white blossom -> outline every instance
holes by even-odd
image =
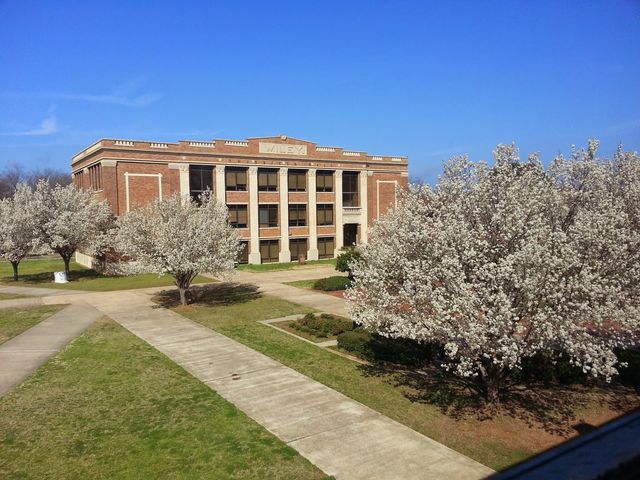
[[[89,249],[93,243],[111,223],[113,217],[109,205],[105,202],[98,201],[93,192],[80,190],[71,185],[64,186],[58,185],[53,186],[47,181],[43,180],[38,183],[31,197],[31,201],[34,213],[34,230],[33,239],[35,247],[44,247],[59,254],[63,258],[65,265],[65,272],[69,275],[69,264],[71,257],[78,249],[85,248]]]
[[[34,211],[31,197],[32,193],[31,189],[25,184],[18,184],[12,196],[4,199],[0,200],[0,255],[12,264],[14,272],[14,280],[18,281],[18,266],[21,260],[31,253],[33,249]]]
[[[202,272],[217,274],[223,274],[233,269],[240,250],[240,243],[236,231],[228,222],[228,212],[224,203],[218,203],[208,192],[202,195],[200,206],[192,200],[175,195],[163,201],[152,202],[119,218],[114,239],[114,249],[125,255],[130,262],[123,265],[128,272],[145,272],[172,275],[180,291],[181,303],[186,304],[186,291],[195,277]]]
[[[614,348],[637,344],[640,324],[640,159],[637,154],[619,150],[612,161],[597,159],[597,142],[590,142],[588,150],[574,150],[570,158],[557,157],[547,172],[535,154],[521,162],[514,146],[499,145],[494,153],[495,166],[471,162],[466,156],[449,160],[437,187],[413,186],[401,195],[397,207],[373,226],[368,245],[362,249],[362,260],[352,264],[355,280],[347,294],[350,310],[355,321],[386,336],[408,338],[442,345],[447,358],[446,367],[462,377],[474,378],[490,401],[495,401],[509,371],[520,368],[522,359],[543,352],[565,355],[591,375],[608,379],[618,372]]]

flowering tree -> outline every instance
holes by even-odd
[[[47,248],[57,253],[62,257],[65,267],[65,273],[69,276],[69,266],[72,255],[80,248],[90,246],[112,222],[113,216],[107,203],[98,201],[93,193],[77,189],[72,185],[63,186],[58,184],[52,186],[47,180],[41,180],[37,185],[32,195],[32,203],[34,214],[34,246]]]
[[[119,218],[113,247],[131,260],[126,266],[125,270],[131,272],[146,272],[172,275],[179,290],[181,303],[186,304],[186,292],[194,278],[201,272],[222,273],[233,269],[241,246],[236,232],[228,222],[228,212],[225,205],[217,202],[208,192],[202,195],[200,205],[190,199],[184,199],[177,194],[163,201],[150,203]]]
[[[450,160],[436,188],[416,187],[401,195],[397,208],[376,224],[360,259],[352,265],[355,281],[347,293],[354,320],[385,335],[441,344],[446,356],[444,367],[465,378],[491,402],[498,401],[500,390],[506,387],[512,370],[520,368],[522,359],[544,352],[552,356],[564,355],[591,375],[608,379],[618,371],[614,348],[637,344],[640,325],[640,159],[637,154],[619,151],[612,162],[597,159],[597,142],[591,142],[587,150],[574,150],[570,158],[556,157],[548,173],[535,155],[521,162],[514,146],[499,145],[495,152],[495,166],[471,162],[464,156]]]
[[[24,258],[32,251],[33,246],[34,214],[31,199],[32,190],[24,184],[18,184],[12,196],[4,199],[0,200],[0,255],[10,262],[13,268],[13,277],[14,281],[18,281],[18,268],[20,261]]]

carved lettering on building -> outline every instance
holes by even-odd
[[[259,153],[275,154],[296,155],[307,155],[307,145],[283,144],[277,144],[273,143],[259,142]]]

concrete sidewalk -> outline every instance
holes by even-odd
[[[4,300],[0,300],[0,309],[19,308],[26,307],[39,306],[44,304],[42,298],[36,297],[32,297],[30,298],[23,298]]]
[[[103,314],[91,306],[80,304],[74,304],[60,311],[0,346],[0,396],[19,384],[28,376],[71,341],[81,334],[86,328],[103,315]]]
[[[344,299],[316,291],[291,286],[283,283],[299,280],[317,279],[332,276],[347,276],[335,270],[333,266],[321,266],[310,268],[298,268],[289,270],[269,272],[257,272],[236,271],[232,281],[253,284],[259,287],[262,293],[279,297],[292,302],[314,308],[324,312],[342,316],[348,316]]]
[[[231,339],[166,309],[159,308],[143,292],[116,292],[111,294],[86,295],[85,300],[173,360],[327,473],[339,479],[363,480],[386,479],[448,479],[453,478],[478,479],[493,473],[490,469],[285,366],[270,358]]]

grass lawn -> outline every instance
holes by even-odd
[[[11,263],[4,261],[0,262],[0,283],[13,286],[27,286],[75,290],[98,291],[109,291],[174,285],[173,278],[167,275],[160,277],[155,274],[150,274],[127,276],[104,276],[72,261],[70,267],[70,274],[69,283],[63,284],[57,284],[53,282],[53,271],[64,271],[64,264],[61,258],[24,259],[19,266],[19,281],[14,283]],[[200,283],[211,282],[212,280],[198,275],[194,282]]]
[[[154,349],[112,321],[104,320],[96,323],[55,358],[40,369],[21,386],[0,399],[0,478],[129,479],[182,478],[250,479],[314,479],[327,478],[321,471],[218,395]]]
[[[631,403],[639,399],[628,391],[603,394],[580,390],[552,391],[533,408],[529,417],[523,416],[521,410],[513,414],[505,407],[490,418],[481,418],[473,408],[471,413],[446,411],[442,405],[447,402],[446,394],[436,388],[429,390],[412,376],[413,372],[382,370],[362,365],[319,348],[261,324],[256,321],[307,312],[312,310],[274,297],[256,296],[253,292],[245,302],[238,298],[231,302],[221,300],[225,293],[220,293],[220,306],[213,301],[203,304],[174,308],[177,312],[226,335],[273,358],[290,367],[426,435],[495,469],[501,469],[562,441],[578,431],[571,426],[579,424],[597,425],[621,413],[630,404],[621,401],[625,395],[631,395]],[[567,419],[559,418],[568,408],[572,409]],[[547,424],[539,417],[549,416]]]
[[[23,298],[27,298],[26,296],[22,295],[14,294],[0,293],[0,301],[5,300],[19,299]]]
[[[51,305],[47,306],[39,306],[23,308],[18,308],[4,309],[0,310],[0,344],[4,343],[9,340],[49,317],[63,308],[63,305]]]
[[[320,279],[311,279],[309,280],[299,280],[288,282],[283,282],[287,285],[293,286],[298,288],[309,289],[313,289],[315,282]]]
[[[252,264],[241,264],[236,268],[240,271],[261,272],[266,272],[284,270],[288,270],[296,268],[304,268],[305,266],[328,265],[335,265],[335,259],[324,259],[322,260],[308,261],[303,265],[299,265],[298,262],[278,263]]]

